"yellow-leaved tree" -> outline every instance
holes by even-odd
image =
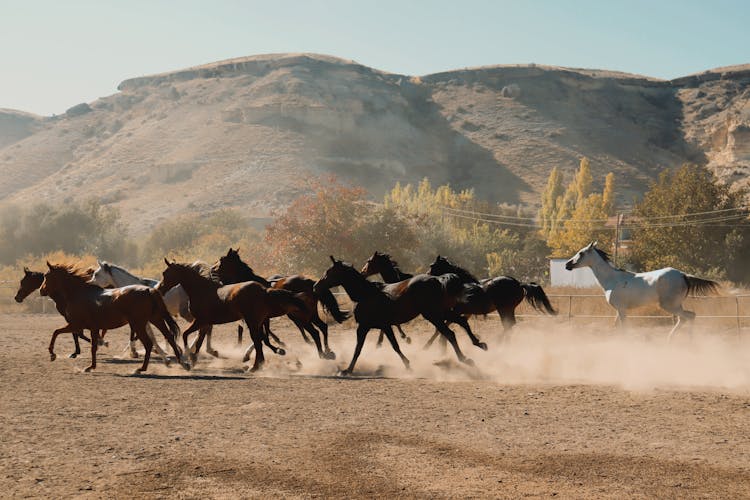
[[[553,257],[568,257],[593,240],[598,240],[600,248],[607,249],[612,243],[615,229],[607,226],[608,218],[614,214],[615,189],[614,176],[611,172],[606,176],[602,193],[592,193],[593,177],[590,163],[587,158],[582,158],[573,181],[563,190],[563,177],[557,168],[552,169],[542,199],[542,207],[539,213],[542,236],[551,250]]]

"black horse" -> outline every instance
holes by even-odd
[[[297,294],[307,305],[307,309],[303,311],[294,311],[287,316],[297,326],[305,341],[309,343],[304,331],[309,332],[315,344],[319,357],[325,359],[335,359],[335,354],[330,348],[328,342],[328,326],[319,316],[317,306],[319,301],[339,324],[348,318],[348,312],[340,310],[338,303],[330,290],[321,290],[316,293],[313,289],[314,281],[299,275],[282,277],[274,276],[274,281],[268,280],[255,274],[252,268],[239,257],[239,249],[235,250],[230,248],[227,254],[221,257],[218,262],[212,269],[224,284],[228,284],[249,281],[255,281],[268,288],[283,289]],[[277,337],[271,333],[270,326],[267,320],[264,327],[267,334],[274,337],[278,341]],[[323,342],[322,346],[318,328],[322,332]]]
[[[405,366],[409,368],[409,361],[401,351],[391,326],[405,323],[421,315],[441,332],[453,346],[459,361],[472,365],[472,361],[464,356],[459,347],[454,333],[445,321],[454,319],[453,309],[461,300],[464,288],[458,275],[448,274],[437,277],[423,274],[417,275],[407,280],[391,284],[369,281],[351,265],[335,259],[331,256],[332,265],[314,287],[316,291],[342,285],[353,302],[358,302],[353,313],[358,324],[357,331],[357,343],[351,363],[341,374],[351,374],[361,351],[368,332],[374,328],[384,331],[394,350],[398,354]]]
[[[398,266],[397,262],[388,254],[375,251],[373,255],[366,261],[361,271],[362,276],[368,277],[379,273],[385,283],[394,283],[408,279],[413,277],[413,274],[403,272]],[[400,325],[395,325],[400,334],[402,339],[407,343],[411,343],[411,339],[405,334]],[[384,339],[384,332],[381,331],[377,343],[377,347],[381,347]]]
[[[480,280],[464,269],[452,263],[446,258],[438,255],[436,259],[430,266],[429,274],[437,276],[447,273],[453,273],[459,276],[464,284],[470,287],[466,295],[466,300],[456,306],[456,312],[465,317],[478,314],[485,315],[497,310],[506,332],[516,324],[515,309],[525,299],[532,307],[538,311],[553,315],[557,314],[541,286],[535,283],[521,283],[515,278],[504,276]],[[436,339],[435,334],[426,346],[428,346]]]

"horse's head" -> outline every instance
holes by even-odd
[[[435,276],[439,276],[444,274],[451,273],[455,272],[455,266],[446,258],[438,255],[433,263],[429,267],[429,274]]]
[[[375,251],[373,255],[368,259],[362,268],[360,272],[363,276],[368,277],[380,273],[383,268],[385,261],[389,260],[388,255]]]
[[[229,278],[236,276],[239,272],[243,263],[239,255],[239,248],[236,250],[230,248],[227,254],[219,258],[218,263],[213,268],[213,270],[219,277],[223,281]]]
[[[351,265],[340,260],[336,260],[333,256],[329,256],[333,264],[326,271],[323,277],[316,282],[313,288],[314,290],[329,289],[336,286],[342,285],[353,274],[360,276],[358,272]]]
[[[15,297],[16,302],[20,303],[34,291],[40,288],[44,280],[44,273],[31,271],[27,267],[23,267],[24,275],[20,282],[19,288]]]
[[[163,294],[164,294],[179,284],[182,279],[182,268],[185,267],[175,262],[169,262],[165,256],[164,261],[167,267],[162,274],[162,279],[156,287],[156,290]]]
[[[596,240],[580,250],[570,259],[566,262],[565,267],[569,271],[577,268],[590,267],[594,263],[594,259],[598,256],[596,247],[597,243]]]
[[[92,273],[89,283],[98,285],[103,288],[112,287],[117,287],[112,273],[112,267],[108,262],[97,261],[98,266]]]

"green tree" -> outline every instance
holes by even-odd
[[[678,169],[663,171],[635,208],[632,233],[633,241],[632,256],[637,265],[645,270],[671,266],[688,272],[739,281],[746,281],[750,278],[747,259],[749,235],[745,193],[718,182],[707,168],[686,163]]]

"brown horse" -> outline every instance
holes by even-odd
[[[341,372],[345,375],[351,373],[360,354],[368,332],[374,328],[384,331],[394,350],[398,354],[405,366],[409,368],[409,361],[401,352],[392,327],[410,321],[420,314],[432,324],[446,337],[453,347],[460,362],[472,365],[472,361],[464,356],[457,343],[454,332],[448,327],[446,320],[453,319],[452,309],[461,301],[463,286],[458,276],[449,274],[437,277],[421,274],[400,282],[388,285],[378,282],[369,281],[351,265],[335,259],[331,256],[332,265],[315,285],[315,289],[328,289],[334,286],[343,286],[350,298],[357,303],[353,314],[358,324],[357,331],[357,343],[352,360],[348,368]]]
[[[294,294],[286,290],[269,289],[254,281],[225,285],[218,283],[200,271],[185,264],[170,262],[165,258],[166,268],[163,272],[163,278],[156,289],[163,293],[180,283],[190,298],[189,308],[194,320],[183,333],[183,340],[186,346],[189,333],[202,330],[196,344],[197,353],[205,335],[203,327],[243,320],[246,324],[255,347],[256,357],[251,371],[257,371],[264,362],[262,344],[265,337],[263,333],[263,324],[268,318],[280,316],[295,312],[305,314],[307,305]]]
[[[44,280],[44,273],[30,270],[26,267],[23,267],[24,275],[20,282],[19,288],[15,297],[16,303],[21,303],[32,293],[41,287]],[[76,358],[81,352],[79,342],[79,338],[90,343],[90,339],[84,335],[82,330],[71,332],[75,346],[75,352],[69,355],[70,358]],[[63,297],[57,294],[55,294],[50,297],[55,303],[57,311],[65,318],[65,313],[66,303]],[[56,355],[54,352],[54,340],[59,332],[54,332],[49,349],[51,361],[56,360]],[[104,337],[104,331],[101,336]]]
[[[69,322],[66,326],[55,331],[53,338],[59,333],[81,331],[87,328],[91,333],[91,365],[84,371],[89,371],[96,368],[96,354],[100,330],[117,328],[128,324],[145,348],[144,364],[135,372],[139,373],[147,369],[153,343],[146,332],[146,326],[149,322],[159,329],[172,348],[177,359],[181,360],[181,353],[174,340],[174,336],[179,334],[179,328],[169,313],[160,294],[155,290],[146,286],[136,285],[105,290],[96,285],[88,283],[89,277],[86,272],[78,270],[73,265],[53,265],[47,262],[48,270],[39,293],[44,296],[61,296],[66,302],[64,318]]]
[[[307,305],[307,310],[304,315],[295,312],[288,315],[289,319],[297,326],[304,339],[309,342],[303,332],[308,331],[315,344],[319,357],[323,359],[335,359],[335,354],[331,350],[328,343],[328,326],[319,316],[317,306],[319,301],[336,321],[341,323],[349,317],[348,312],[340,310],[338,303],[330,290],[313,291],[314,281],[299,275],[281,277],[272,283],[254,273],[253,269],[240,258],[238,250],[230,248],[227,254],[221,257],[216,265],[212,268],[222,282],[226,284],[248,281],[257,281],[265,286],[277,289],[284,289],[298,294]],[[318,328],[323,335],[323,345],[322,347]],[[265,323],[266,332],[270,334],[270,327]],[[250,352],[247,352],[245,360],[249,359]]]

